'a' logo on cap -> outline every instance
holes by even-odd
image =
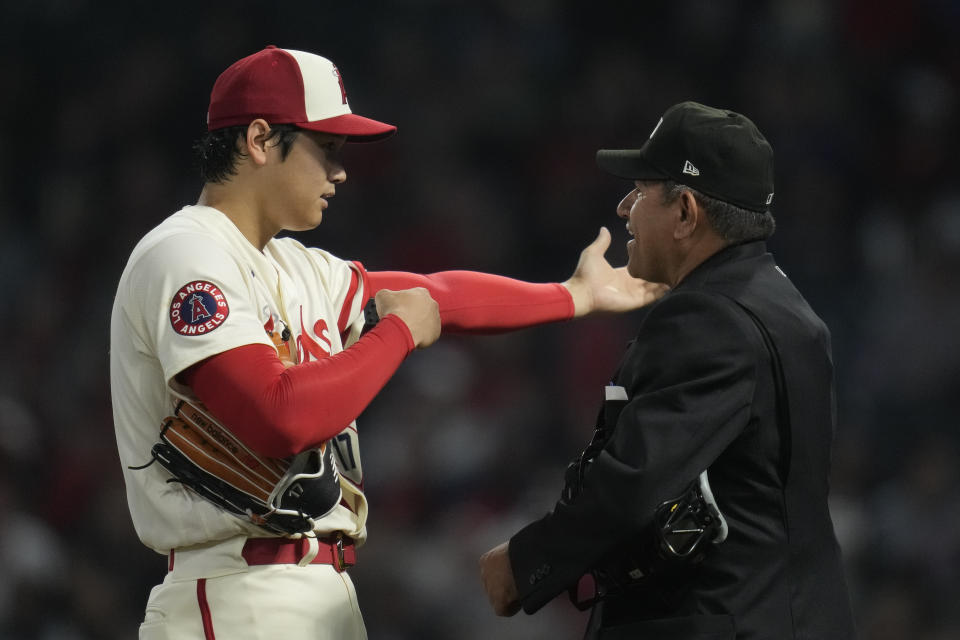
[[[682,173],[687,174],[694,176],[699,176],[700,174],[699,170],[689,161],[687,159],[683,168]]]
[[[343,106],[348,104],[347,97],[342,77],[339,71],[336,66],[333,66],[333,72],[337,79],[341,93],[342,101]]]

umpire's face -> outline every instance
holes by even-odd
[[[617,215],[626,220],[626,227],[632,238],[627,244],[628,258],[627,270],[631,276],[653,282],[670,284],[669,256],[673,241],[672,206],[664,203],[663,182],[635,181],[635,188],[626,195],[617,207]]]

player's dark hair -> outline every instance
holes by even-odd
[[[207,132],[193,144],[193,148],[201,176],[205,183],[216,183],[221,184],[237,173],[237,161],[246,156],[241,144],[245,138],[248,126],[240,125]],[[293,124],[272,124],[266,136],[267,141],[277,138],[276,144],[280,146],[282,160],[287,157],[294,141],[300,130]]]
[[[664,180],[663,185],[663,204],[672,204],[685,191],[689,191],[704,210],[710,226],[729,244],[736,244],[750,241],[767,239],[774,233],[776,226],[774,217],[769,211],[763,212],[752,211],[703,194],[687,186],[672,180]]]

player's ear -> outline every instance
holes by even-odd
[[[267,158],[267,150],[268,146],[267,139],[270,129],[269,123],[262,119],[255,119],[248,126],[245,139],[243,143],[245,154],[256,164],[260,166],[265,165]]]
[[[674,238],[678,240],[692,236],[697,227],[705,222],[704,218],[705,212],[700,206],[693,194],[688,190],[682,190],[676,203],[678,207],[676,214],[674,232]]]

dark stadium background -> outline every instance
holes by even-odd
[[[340,66],[354,110],[400,125],[395,139],[346,150],[348,176],[318,229],[302,238],[374,269],[479,269],[537,281],[564,280],[601,223],[613,231],[612,261],[624,261],[625,231],[613,211],[627,184],[598,172],[592,159],[597,148],[641,144],[665,107],[687,98],[744,112],[766,133],[777,155],[775,256],[833,331],[839,402],[832,508],[844,552],[860,633],[865,640],[960,638],[960,508],[957,418],[960,365],[960,194],[958,150],[960,6],[955,0],[819,0],[628,2],[407,0],[391,3],[164,3],[42,0],[4,3],[0,23],[0,177],[0,328],[6,337],[0,387],[0,638],[55,640],[133,638],[150,588],[164,576],[165,559],[141,546],[130,523],[113,435],[108,382],[109,317],[115,285],[133,243],[169,213],[195,200],[200,187],[189,146],[202,131],[209,89],[223,67],[270,44],[319,52]],[[553,505],[565,465],[588,440],[599,394],[641,312],[488,337],[445,337],[429,351],[415,353],[360,420],[370,508],[369,539],[353,572],[371,639],[578,638],[586,618],[561,598],[537,615],[498,620],[488,609],[476,571],[477,556]]]

